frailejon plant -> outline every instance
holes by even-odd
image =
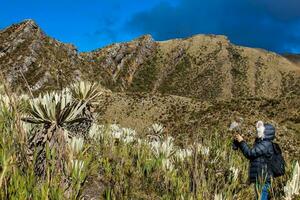
[[[83,170],[84,166],[84,161],[73,159],[72,161],[71,159],[71,164],[72,172],[75,174],[72,176],[76,176],[74,177],[80,176]]]
[[[201,153],[203,155],[207,157],[208,155],[209,157],[210,149],[210,148],[205,146],[200,143],[197,143],[196,145],[197,151]]]
[[[214,199],[215,200],[225,200],[225,199],[222,194],[215,194]]]
[[[80,137],[72,137],[69,141],[69,145],[73,155],[74,153],[75,155],[80,153],[82,151],[84,143],[84,139]]]
[[[93,123],[89,131],[89,138],[90,138],[96,141],[99,141],[104,139],[104,127],[105,129],[104,125],[99,125],[95,123]]]
[[[102,125],[92,126],[92,128],[89,134],[89,135],[95,139],[99,138],[103,138],[105,133],[107,133],[108,137],[113,141],[110,142],[115,142],[115,140],[124,142],[124,143],[128,144],[138,140],[136,133],[136,131],[130,128],[122,128],[118,125],[116,124],[112,124],[106,127]]]
[[[84,138],[84,139],[88,138],[88,134],[93,122],[95,118],[93,115],[96,108],[98,104],[98,100],[102,93],[98,84],[87,82],[81,81],[71,85],[71,87],[67,89],[69,90],[71,95],[75,102],[83,104],[85,104],[84,108],[82,110],[79,115],[80,117],[85,118],[85,120],[79,121],[68,125],[67,128],[73,136],[79,136]]]
[[[9,106],[10,108],[10,100],[8,96],[6,95],[0,95],[1,107],[5,107],[4,106],[8,108]]]
[[[159,161],[161,161],[162,167],[165,170],[170,171],[168,170],[173,170],[174,166],[173,167],[174,154],[175,154],[177,149],[176,148],[174,144],[174,138],[170,136],[169,136],[164,139],[160,136],[156,135],[151,135],[150,138],[149,144],[155,158]]]
[[[177,150],[175,155],[177,160],[182,161],[184,161],[186,158],[191,157],[193,152],[192,149],[179,149]]]
[[[159,135],[163,133],[164,129],[163,125],[158,123],[156,123],[152,124],[149,128],[148,127],[150,134],[155,135]]]
[[[291,180],[288,180],[288,181],[285,187],[284,186],[285,198],[287,200],[292,200],[293,196],[295,195],[299,195],[300,189],[300,169],[298,161],[297,161],[294,166],[292,175]]]
[[[149,143],[155,157],[160,158],[158,157],[170,158],[176,151],[174,143],[174,138],[170,136],[169,136],[164,139],[162,137],[158,136],[150,136],[150,143]]]
[[[99,84],[81,81],[76,83],[75,83],[71,86],[70,90],[73,98],[77,100],[78,101],[85,101],[90,103],[91,104],[97,104],[97,97],[98,99],[101,95]]]
[[[68,136],[66,137],[64,128],[69,125],[85,119],[78,116],[87,104],[79,102],[74,102],[71,95],[68,93],[63,94],[61,93],[52,92],[31,100],[30,101],[30,108],[27,116],[23,118],[23,121],[34,124],[42,124],[42,128],[34,134],[29,137],[28,145],[29,147],[29,152],[32,158],[35,156],[37,161],[35,164],[35,171],[37,175],[45,178],[46,172],[46,146],[49,146],[50,150],[55,152],[58,157],[57,160],[57,171],[62,171],[63,165],[63,157],[65,157],[67,152],[66,149]]]

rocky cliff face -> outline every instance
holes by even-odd
[[[264,97],[273,98],[293,93],[300,96],[300,69],[297,65],[280,55],[262,50],[237,46],[230,43],[226,37],[211,35],[196,35],[189,38],[164,41],[154,41],[150,35],[145,35],[130,42],[114,44],[91,52],[78,53],[75,47],[69,44],[65,44],[49,37],[31,20],[27,20],[21,23],[13,25],[0,32],[0,65],[8,82],[15,86],[22,86],[24,90],[27,81],[32,91],[37,91],[47,89],[59,88],[75,79],[88,79],[101,82],[104,86],[114,91],[133,92],[145,92],[169,94],[195,98],[202,100],[229,99],[244,97]]]
[[[157,43],[153,40],[151,36],[146,35],[127,43],[119,43],[111,45],[102,49],[91,52],[85,53],[80,54],[83,58],[89,62],[93,69],[93,73],[91,74],[95,79],[99,79],[99,77],[103,77],[103,84],[107,87],[116,91],[125,91],[130,90],[135,83],[138,73],[141,69],[152,61],[152,58],[156,56],[157,50]],[[144,74],[144,77],[140,77],[147,79],[146,75],[147,76],[151,76],[151,74]],[[147,83],[143,81],[143,87],[147,87]],[[152,64],[155,66],[156,62]]]

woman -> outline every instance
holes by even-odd
[[[270,198],[269,191],[271,182],[272,174],[271,170],[268,168],[267,161],[274,153],[272,141],[275,137],[275,129],[273,125],[269,124],[265,124],[261,121],[258,121],[256,125],[257,134],[256,137],[255,142],[252,148],[250,148],[241,135],[237,134],[234,139],[238,142],[238,146],[246,158],[250,160],[249,173],[249,179],[250,183],[254,183],[255,185],[256,199],[266,200]]]

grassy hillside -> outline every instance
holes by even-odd
[[[46,94],[37,98],[31,99],[27,95],[19,96],[9,92],[8,88],[4,86],[4,91],[1,95],[0,124],[1,135],[0,148],[0,199],[135,199],[251,199],[254,195],[254,188],[247,185],[247,171],[248,163],[239,151],[234,151],[231,146],[232,136],[228,131],[221,128],[222,121],[208,120],[217,116],[208,117],[212,110],[227,106],[224,102],[215,104],[214,108],[207,103],[191,103],[192,99],[170,96],[152,97],[151,101],[158,103],[163,99],[174,103],[178,102],[192,104],[195,114],[202,125],[192,130],[187,130],[186,134],[177,132],[176,127],[165,127],[161,124],[143,124],[148,117],[160,115],[158,111],[154,112],[150,110],[147,118],[136,111],[135,107],[144,102],[146,110],[150,101],[149,96],[130,97],[125,95],[117,100],[104,102],[104,98],[110,98],[111,92],[102,90],[96,85],[81,83],[77,85],[72,85],[69,89]],[[286,175],[275,180],[272,185],[271,195],[277,199],[296,199],[300,196],[292,195],[299,190],[292,181],[300,182],[298,175],[300,170],[297,156],[292,156],[290,149],[282,145],[285,151],[285,158],[287,162],[287,170]],[[126,106],[125,101],[132,102],[130,109],[133,113],[127,113],[129,120],[134,116],[140,128],[135,130],[130,127],[107,122],[100,118],[96,120],[92,117],[92,126],[81,126],[87,110],[100,114],[105,112],[104,104],[107,110],[117,108],[116,102],[124,101],[119,109],[125,108],[121,113],[126,113]],[[258,105],[266,110],[271,103],[280,107],[280,102],[271,102],[266,100],[264,105]],[[277,130],[280,139],[286,138],[282,125]],[[289,140],[299,141],[294,134],[289,133]],[[167,115],[173,118],[181,109]],[[297,116],[291,116],[290,121],[299,120]],[[207,113],[205,121],[202,121],[203,112]],[[300,103],[291,98],[288,102]],[[73,130],[69,129],[70,125],[74,125]],[[78,131],[85,128],[87,132]],[[246,124],[253,121],[245,120]],[[159,110],[163,108],[158,105]]]
[[[165,131],[174,136],[190,138],[191,142],[194,135],[199,133],[204,137],[206,136],[201,133],[209,130],[218,129],[222,134],[227,135],[232,134],[228,131],[229,123],[240,116],[244,119],[243,132],[250,132],[255,133],[254,123],[259,119],[272,123],[277,127],[278,140],[284,147],[288,156],[300,158],[299,146],[300,128],[300,106],[299,98],[296,96],[287,98],[275,99],[262,99],[258,98],[208,102],[184,97],[165,95],[153,95],[146,93],[127,94],[119,93],[108,93],[101,97],[101,103],[98,112],[98,119],[100,122],[113,123],[118,123],[124,126],[128,126],[142,132],[144,128],[150,125],[154,122],[162,123],[166,127]],[[253,134],[249,139],[254,138]]]

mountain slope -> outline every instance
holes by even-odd
[[[227,135],[232,133],[228,129],[230,122],[238,117],[242,117],[244,120],[242,128],[242,132],[246,135],[247,140],[250,141],[254,138],[255,132],[255,124],[257,120],[262,120],[276,125],[276,133],[278,141],[283,147],[286,152],[286,156],[294,156],[300,159],[300,126],[300,102],[298,97],[273,99],[265,99],[257,98],[224,100],[211,102],[171,95],[155,95],[147,93],[141,93],[129,94],[109,92],[101,96],[98,119],[100,123],[115,123],[120,124],[125,127],[129,127],[133,128],[142,134],[148,131],[144,129],[149,126],[154,122],[163,124],[166,128],[166,133],[175,136],[182,145],[190,142],[194,136],[207,137],[201,133],[215,131]]]
[[[115,91],[150,92],[158,92],[182,96],[193,97],[204,100],[219,99],[227,99],[239,97],[249,97],[251,96],[272,98],[281,96],[291,92],[299,95],[300,77],[300,69],[286,59],[274,53],[256,49],[236,46],[232,44],[223,36],[196,35],[190,38],[172,40],[161,42],[156,42],[149,36],[142,37],[132,42],[115,44],[91,53],[85,53],[82,55],[94,59],[96,66],[100,66],[108,71],[113,79],[105,78],[109,81],[103,85]]]
[[[164,41],[154,41],[151,36],[145,35],[130,42],[113,44],[91,52],[78,53],[74,46],[62,43],[49,37],[31,20],[27,20],[18,24],[13,25],[0,32],[0,65],[8,81],[15,87],[19,86],[26,90],[26,80],[32,90],[37,92],[46,89],[52,89],[61,87],[76,79],[86,79],[99,82],[106,87],[114,91],[133,92],[145,92],[169,94],[195,98],[203,100],[227,99],[245,97],[260,97],[275,98],[292,93],[300,96],[300,68],[282,56],[262,50],[237,46],[230,43],[226,37],[210,35],[196,35],[189,38]]]

